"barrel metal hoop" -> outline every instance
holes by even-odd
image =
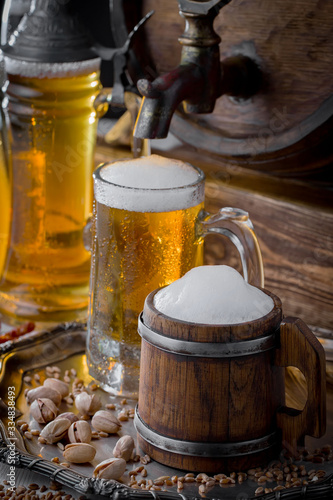
[[[144,323],[141,312],[139,317],[138,326],[138,332],[143,339],[152,345],[164,351],[179,355],[199,357],[220,358],[229,358],[247,356],[264,352],[272,349],[276,347],[276,332],[269,335],[238,342],[198,342],[175,339],[168,337],[147,327]]]
[[[140,436],[148,443],[160,449],[168,452],[191,456],[209,458],[230,458],[242,455],[248,455],[260,452],[270,448],[277,444],[278,440],[278,433],[276,432],[270,434],[256,439],[246,441],[230,443],[213,443],[189,441],[181,440],[167,437],[155,431],[144,422],[140,416],[136,406],[134,421],[135,428]]]

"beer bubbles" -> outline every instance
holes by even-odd
[[[235,269],[225,265],[216,265],[214,266],[200,266],[189,271],[181,278],[157,292],[154,298],[154,304],[157,309],[164,314],[175,319],[200,324],[236,324],[255,320],[269,313],[273,308],[274,304],[272,299],[261,290],[247,283]]]

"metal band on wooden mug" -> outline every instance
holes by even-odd
[[[189,441],[181,440],[167,437],[153,430],[142,420],[136,406],[134,421],[134,425],[139,435],[148,443],[162,450],[183,455],[211,458],[228,458],[241,455],[248,455],[266,450],[276,445],[279,439],[278,432],[274,432],[268,435],[256,439],[239,442],[227,443],[213,443]]]
[[[143,339],[152,345],[164,351],[174,354],[200,357],[223,358],[228,358],[252,355],[270,350],[276,347],[276,332],[269,335],[238,342],[197,342],[174,339],[164,335],[149,328],[144,324],[141,313],[139,317],[138,326],[138,332]]]

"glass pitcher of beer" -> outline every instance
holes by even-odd
[[[91,44],[78,21],[66,12],[66,3],[51,0],[35,0],[30,12],[25,15],[4,50],[8,84],[6,90],[11,133],[13,190],[9,243],[0,280],[0,313],[7,318],[24,318],[36,321],[65,321],[86,317],[89,286],[90,254],[84,247],[83,232],[92,209],[92,178],[94,149],[98,117],[105,109],[105,105],[95,109],[94,102],[101,88],[99,77],[100,59],[91,48]]]
[[[11,180],[10,157],[10,152],[8,143],[7,117],[2,104],[4,96],[2,90],[0,89],[0,159],[0,194],[1,206],[0,229],[0,276],[1,276],[5,261],[9,235],[11,203]],[[0,51],[0,76],[1,88],[5,80],[5,74],[3,57]]]

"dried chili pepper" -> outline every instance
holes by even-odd
[[[33,331],[35,327],[35,323],[31,322],[26,322],[28,323],[23,324],[0,336],[0,344],[8,341],[16,339],[27,333]]]

